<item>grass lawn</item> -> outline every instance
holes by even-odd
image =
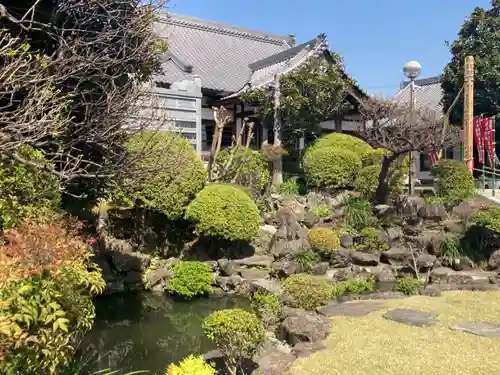
[[[460,322],[473,321],[485,321],[500,324],[500,292],[448,292],[439,297],[414,296],[409,299],[386,301],[386,308],[374,312],[363,317],[332,317],[333,325],[332,331],[326,342],[327,348],[307,358],[296,361],[290,371],[290,375],[390,375],[394,374],[429,375],[487,375],[500,374],[500,339],[480,337],[468,333],[451,331],[449,325]],[[383,313],[394,308],[406,308],[437,313],[437,325],[426,328],[412,327],[382,318]]]

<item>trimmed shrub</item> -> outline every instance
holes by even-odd
[[[379,149],[368,149],[364,151],[361,155],[361,158],[363,167],[365,167],[375,165],[381,165],[383,158],[383,156],[387,154],[388,152],[387,150],[382,148],[377,148]]]
[[[328,254],[336,250],[340,247],[340,240],[338,235],[333,231],[331,229],[318,227],[319,228],[313,228],[309,230],[307,239],[312,248],[320,252]]]
[[[212,292],[212,287],[211,287],[213,280],[212,269],[208,264],[200,262],[190,261],[183,261],[176,265],[173,270],[174,274],[168,283],[167,290],[169,293],[181,296],[187,299],[191,299],[193,296],[206,294]]]
[[[8,230],[0,241],[0,373],[5,374],[54,372],[67,365],[74,354],[74,350],[69,343],[76,342],[92,328],[95,312],[91,297],[102,292],[105,286],[100,269],[90,261],[92,255],[87,244],[78,237],[79,228],[74,221],[58,222],[30,221]]]
[[[437,196],[444,198],[446,203],[459,203],[463,200],[475,196],[476,192],[475,184],[473,176],[469,173],[466,166],[462,162],[455,160],[446,160],[442,159],[431,170],[432,175],[438,179],[437,184]]]
[[[329,188],[334,189],[352,187],[356,176],[362,167],[360,157],[354,152],[350,150],[338,148],[315,147],[305,153],[303,162],[304,170],[308,184],[322,188]]]
[[[225,310],[219,310],[212,313],[203,321],[203,328],[207,336],[218,348],[226,358],[226,365],[231,374],[236,374],[236,370],[243,359],[251,359],[263,342],[265,338],[265,327],[255,314],[241,309],[229,309]]]
[[[409,296],[410,295],[414,295],[423,285],[421,281],[411,277],[401,277],[396,280],[396,289],[402,293]]]
[[[284,293],[287,298],[287,303],[292,307],[308,309],[312,310],[327,303],[331,299],[333,290],[333,285],[328,282],[325,278],[309,275],[298,274],[290,276],[284,281],[283,286]]]
[[[361,155],[373,149],[370,145],[361,139],[353,136],[341,133],[334,132],[327,135],[319,138],[315,141],[311,147],[315,149],[320,148],[337,148],[346,149],[351,151],[359,155]]]
[[[250,296],[250,299],[252,307],[255,312],[267,328],[268,327],[272,327],[278,321],[282,314],[282,307],[280,301],[276,295],[264,292],[257,291]]]
[[[177,365],[172,363],[168,367],[166,371],[166,375],[216,375],[216,370],[210,365],[205,362],[202,356],[195,357],[194,355],[190,355],[184,359]]]
[[[202,188],[207,178],[206,170],[202,162],[197,156],[194,149],[187,139],[176,133],[167,131],[152,132],[148,131],[136,134],[129,139],[126,144],[131,159],[138,154],[144,153],[135,165],[138,171],[134,177],[125,179],[121,182],[120,187],[114,194],[113,199],[121,204],[133,206],[137,200],[145,207],[160,211],[172,220],[181,218],[188,204]]]
[[[365,252],[377,253],[385,251],[389,249],[389,246],[387,242],[383,237],[383,236],[378,229],[369,227],[362,229],[359,233],[359,237],[361,237],[361,241],[355,246],[357,250]]]
[[[334,287],[333,294],[338,297],[344,295],[355,294],[370,293],[374,291],[374,278],[364,279],[360,278],[352,279],[337,283]]]
[[[237,150],[234,151],[232,163],[228,170],[221,178],[220,182],[233,183],[261,191],[265,186],[269,177],[269,168],[267,159],[261,152],[239,146]],[[231,149],[224,149],[217,155],[216,164],[217,170],[221,170],[228,161],[232,151]]]
[[[50,173],[32,169],[23,164],[6,159],[0,161],[0,229],[7,229],[18,224],[26,217],[32,217],[45,216],[53,211],[57,211],[60,204],[59,179]],[[42,152],[26,147],[21,147],[18,151],[19,155],[30,162],[41,164],[50,165],[45,159]]]
[[[234,241],[239,240],[249,241],[254,239],[258,233],[260,222],[260,216],[258,208],[249,196],[242,190],[230,185],[224,184],[213,184],[205,187],[188,206],[185,218],[195,223],[195,229],[197,234],[202,236],[213,237]]]

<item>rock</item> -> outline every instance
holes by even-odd
[[[351,262],[356,265],[365,266],[375,266],[379,264],[380,257],[381,256],[377,254],[367,253],[357,251],[353,251],[352,253],[351,251]]]
[[[143,290],[144,288],[142,280],[142,274],[141,272],[133,271],[129,271],[126,275],[124,281],[126,286],[128,290],[133,291]]]
[[[204,360],[209,363],[210,362],[224,359],[224,355],[222,353],[219,349],[215,349],[210,351],[209,351],[204,354],[203,357]]]
[[[354,239],[352,236],[348,235],[342,235],[340,239],[341,246],[344,248],[352,248],[354,244]]]
[[[284,320],[280,326],[280,338],[291,345],[295,345],[301,342],[312,342],[325,339],[330,331],[331,325],[331,321],[326,317],[313,312],[303,312],[296,315],[289,316]]]
[[[500,338],[500,325],[495,323],[483,322],[463,322],[450,326],[450,330],[465,332],[480,336],[492,338]]]
[[[466,219],[473,213],[482,207],[486,205],[490,205],[491,201],[487,198],[478,195],[477,197],[463,201],[459,204],[453,208],[451,213],[452,217],[455,217],[463,220]]]
[[[269,275],[269,270],[251,269],[238,268],[237,270],[243,279],[248,280],[266,279]]]
[[[326,348],[326,346],[323,342],[319,341],[315,341],[317,342],[300,342],[293,347],[292,349],[292,353],[295,357],[300,358],[307,357],[316,352],[320,350],[322,350]]]
[[[293,257],[298,254],[310,250],[310,245],[306,239],[290,240],[278,239],[274,244],[272,251],[272,255],[277,259],[288,257]]]
[[[375,276],[375,281],[381,283],[389,283],[393,284],[394,283],[396,278],[395,277],[392,267],[387,265],[386,265],[381,264],[376,267],[371,267],[369,270],[371,274]]]
[[[488,265],[489,269],[493,270],[497,270],[500,269],[500,250],[495,250],[491,255],[489,259]]]
[[[256,239],[252,243],[255,253],[255,255],[266,255],[270,254],[273,239],[277,231],[275,227],[271,225],[262,225],[259,229],[259,233]]]
[[[453,264],[448,264],[446,265],[450,267],[457,271],[465,271],[474,269],[476,265],[475,264],[471,259],[466,256],[460,256],[459,258],[455,259],[451,262]]]
[[[125,284],[123,279],[113,279],[115,280],[108,281],[106,284],[106,294],[123,293],[125,290]]]
[[[129,254],[133,252],[133,247],[131,243],[125,240],[119,239],[112,237],[107,237],[106,240],[106,251],[109,252],[115,252],[123,254]]]
[[[214,272],[216,272],[218,269],[218,262],[214,260],[210,260],[202,262],[210,266],[211,270]]]
[[[419,218],[411,218],[404,224],[403,228],[403,232],[405,235],[412,236],[417,236],[421,234],[423,232],[424,228],[423,224],[423,220]]]
[[[449,268],[441,267],[432,270],[430,274],[430,279],[431,283],[438,284],[454,284],[458,285],[475,284],[490,284],[490,277],[497,275],[495,272],[475,271],[455,271]]]
[[[381,253],[381,261],[392,266],[403,266],[407,264],[411,258],[411,254],[408,249],[404,248],[393,247],[393,248]]]
[[[305,206],[301,204],[296,200],[294,198],[286,197],[282,202],[282,207],[291,209],[295,215],[296,219],[296,221],[303,222],[305,217]]]
[[[329,264],[328,262],[321,262],[313,266],[310,272],[314,275],[324,275],[326,272],[328,268]]]
[[[419,268],[420,269],[426,269],[424,270],[431,269],[437,261],[437,257],[433,255],[422,253],[417,257],[416,261]]]
[[[304,217],[304,223],[308,228],[312,228],[313,227],[320,222],[320,217],[319,217],[312,212],[310,211],[306,211]]]
[[[285,278],[290,276],[294,274],[300,273],[302,271],[301,266],[297,262],[284,260],[285,261],[281,261],[275,262],[272,264],[273,274],[280,278]]]
[[[381,302],[363,302],[346,302],[344,303],[332,302],[326,306],[317,309],[318,313],[319,313],[328,317],[342,316],[346,316],[357,317],[366,315],[370,313],[381,309],[385,307],[385,304]]]
[[[432,326],[436,323],[436,318],[435,314],[429,312],[425,312],[407,309],[396,309],[388,312],[382,316],[387,319],[397,322],[418,327],[427,327]]]
[[[235,263],[224,258],[222,258],[218,260],[218,264],[222,274],[226,276],[230,276],[236,273],[237,266]]]
[[[96,257],[95,262],[99,267],[101,269],[104,280],[109,280],[113,278],[113,273],[110,266],[108,262],[105,258],[101,257]]]
[[[416,196],[411,196],[402,200],[397,204],[396,209],[403,217],[413,217],[417,216],[421,208],[425,207],[427,203],[424,198]]]
[[[158,269],[156,270],[152,270],[148,272],[146,276],[148,285],[151,288],[159,284],[160,284],[165,287],[168,285],[168,280],[172,277],[174,273],[172,271],[165,269]]]
[[[391,228],[387,228],[386,232],[387,234],[387,239],[392,243],[395,241],[399,240],[403,235],[403,231],[401,227],[389,227]]]
[[[257,280],[253,280],[250,284],[250,290],[252,293],[256,291],[260,291],[269,293],[275,295],[280,295],[281,293],[281,287],[280,283],[276,280],[258,279]]]
[[[291,354],[285,354],[281,352],[276,350],[276,351],[269,353],[262,357],[258,361],[258,369],[251,374],[268,375],[285,375],[293,362],[297,358]]]
[[[439,222],[445,220],[448,216],[446,209],[443,204],[427,204],[420,208],[418,212],[418,216],[426,220]]]
[[[114,267],[118,272],[122,273],[126,273],[130,271],[134,271],[143,272],[148,268],[151,261],[150,257],[148,255],[136,252],[137,253],[123,254],[115,252],[111,254],[112,263]]]
[[[344,268],[330,269],[326,271],[325,277],[326,279],[336,281],[345,281],[353,278],[354,277],[354,273],[352,268],[350,267],[346,267]]]
[[[224,292],[228,292],[236,290],[242,284],[243,280],[240,275],[233,275],[228,277],[218,276],[214,277],[217,284]]]
[[[336,251],[332,252],[330,260],[330,265],[335,268],[344,268],[349,266],[351,257],[351,250],[345,249],[346,248],[341,248]]]
[[[234,264],[239,265],[237,266],[259,267],[264,267],[271,268],[271,266],[274,260],[274,258],[270,256],[262,255],[256,255],[254,256],[242,259],[233,260]]]
[[[460,236],[465,234],[467,230],[467,226],[465,225],[463,221],[459,220],[449,219],[450,220],[446,220],[442,223],[444,231],[453,235],[458,235]]]
[[[277,211],[276,218],[278,228],[275,235],[275,239],[280,239],[291,240],[296,239],[296,233],[300,226],[298,222],[295,214],[291,208],[287,207],[282,207]]]

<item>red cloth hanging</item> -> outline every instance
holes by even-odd
[[[484,135],[484,125],[483,127],[484,122],[482,118],[482,116],[476,116],[475,115],[473,125],[474,123],[474,139],[478,153],[478,161],[480,164],[484,164],[484,147],[486,140],[485,142]]]

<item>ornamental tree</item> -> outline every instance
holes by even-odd
[[[475,60],[475,100],[474,113],[489,116],[498,114],[500,106],[500,0],[492,0],[492,5],[490,9],[476,8],[462,26],[455,41],[449,45],[452,56],[451,60],[445,68],[442,85],[444,93],[443,101],[445,112],[450,107],[464,83],[464,61],[467,56],[473,56]],[[463,123],[463,101],[459,101],[452,113],[451,122],[457,124]]]
[[[458,129],[454,127],[445,127],[444,116],[436,111],[421,109],[412,109],[406,105],[402,105],[392,101],[385,101],[371,98],[364,101],[360,109],[361,114],[366,122],[366,128],[359,133],[363,139],[376,149],[381,148],[387,150],[383,155],[375,198],[376,202],[380,204],[386,204],[389,197],[391,177],[389,170],[398,168],[397,163],[403,163],[405,156],[412,152],[439,152],[441,149],[456,145],[459,139]]]

